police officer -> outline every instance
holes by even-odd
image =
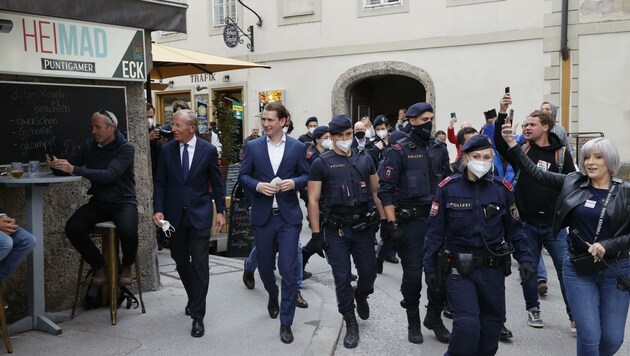
[[[431,136],[432,122],[434,117],[432,105],[422,102],[410,106],[406,114],[411,125],[409,137],[398,141],[394,148],[387,152],[380,181],[379,195],[388,221],[389,235],[399,246],[404,245],[399,252],[403,269],[401,292],[403,296],[401,306],[406,309],[408,321],[408,340],[413,343],[423,343],[420,324],[419,303],[422,284],[422,267],[423,245],[427,227],[426,223],[434,193],[438,183],[450,173],[448,154],[446,148]],[[425,327],[433,331],[440,342],[447,342],[450,334],[439,317],[445,301],[444,295],[429,287],[427,312],[424,322]]]
[[[314,135],[314,131],[318,126],[318,119],[315,117],[309,117],[306,121],[305,125],[306,125],[308,131],[304,134],[299,137],[298,140],[308,146],[312,144],[314,140],[313,133]]]
[[[367,153],[372,157],[374,161],[376,166],[384,159],[388,146],[388,121],[386,115],[379,115],[374,119],[373,126],[375,132],[375,136],[371,140],[371,144],[368,148]]]
[[[523,231],[510,183],[495,176],[492,172],[493,150],[489,137],[481,134],[472,137],[461,148],[463,158],[462,171],[444,179],[439,185],[431,207],[425,244],[424,264],[427,285],[446,290],[453,317],[453,329],[446,355],[493,355],[497,352],[500,330],[505,319],[505,276],[510,273],[510,252],[520,263],[519,273],[523,284],[536,275],[526,237]]]
[[[335,115],[329,124],[329,129],[333,142],[333,149],[322,154],[312,165],[309,172],[308,193],[309,217],[314,241],[323,241],[328,261],[332,268],[338,304],[338,310],[343,316],[347,330],[344,340],[344,346],[349,349],[358,346],[359,336],[358,325],[354,311],[354,298],[359,317],[364,320],[369,319],[369,307],[367,298],[373,291],[376,274],[376,261],[372,238],[373,225],[378,224],[380,218],[383,214],[382,207],[377,196],[378,178],[375,167],[370,157],[364,154],[356,155],[351,150],[353,134],[350,120],[344,115]],[[350,256],[352,256],[359,276],[355,291],[351,285],[351,263]],[[370,195],[377,206],[377,212],[370,209]]]

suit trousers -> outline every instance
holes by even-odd
[[[209,251],[210,229],[195,229],[192,225],[185,210],[179,228],[171,234],[170,241],[171,256],[176,263],[177,270],[188,296],[192,319],[203,319],[206,312],[206,300],[209,284]]]
[[[298,290],[298,269],[297,258],[298,242],[302,224],[293,225],[286,222],[281,215],[271,215],[265,225],[252,227],[255,237],[259,273],[270,298],[277,298],[279,293],[274,274],[276,245],[278,250],[278,267],[282,280],[282,291],[280,319],[282,325],[291,326],[295,312],[295,303]]]

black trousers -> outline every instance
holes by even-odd
[[[191,318],[196,319],[203,319],[206,312],[206,300],[209,284],[209,251],[210,229],[195,229],[190,222],[186,212],[184,212],[180,226],[176,231],[171,234],[170,241],[171,256],[176,263],[178,273],[184,286],[188,297],[191,311]]]
[[[135,261],[138,245],[138,235],[137,231],[138,223],[138,216],[137,205],[128,203],[116,204],[102,204],[91,201],[80,207],[70,218],[67,222],[65,228],[66,234],[72,244],[91,267],[97,269],[103,266],[105,262],[101,253],[89,236],[90,231],[95,224],[106,221],[113,221],[116,226],[121,246],[123,258],[122,265],[131,266]]]

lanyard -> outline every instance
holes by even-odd
[[[612,194],[616,186],[613,181],[612,183],[611,181],[611,186],[609,190],[606,198],[603,204],[598,223],[594,239],[594,242],[597,242],[598,237],[600,233],[604,218],[606,209]]]

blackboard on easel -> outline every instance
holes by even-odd
[[[118,121],[118,129],[127,132],[126,103],[125,87],[48,84],[44,83],[0,82],[0,102],[3,108],[2,121],[3,125],[0,131],[0,151],[2,155],[0,164],[8,164],[12,162],[27,162],[31,160],[45,161],[45,153],[52,151],[58,158],[65,158],[82,146],[91,135],[90,118],[94,112],[104,109],[114,113]]]
[[[255,244],[253,232],[250,221],[249,210],[251,204],[251,200],[245,198],[240,183],[237,182],[232,191],[231,198],[230,217],[228,235],[227,257],[248,257]]]

